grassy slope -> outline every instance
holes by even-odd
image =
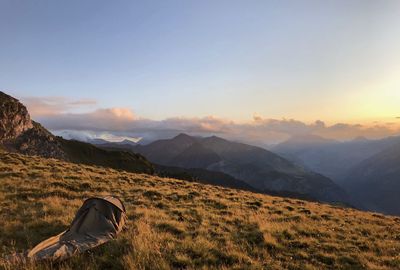
[[[126,204],[129,220],[127,228],[118,239],[90,252],[57,265],[31,265],[27,269],[48,269],[52,267],[64,269],[155,269],[185,268],[198,269],[400,269],[400,218],[380,215],[297,200],[269,196],[219,187],[125,172],[40,158],[0,152],[0,250],[2,255],[27,249],[42,240],[60,232],[66,228],[84,199],[90,196],[110,193],[120,196]]]
[[[141,155],[121,150],[110,150],[108,151],[97,147],[88,143],[72,140],[67,140],[60,138],[58,138],[62,146],[63,151],[66,153],[69,160],[75,163],[91,165],[96,165],[134,172],[147,173],[152,174],[154,171],[153,165],[142,156]]]

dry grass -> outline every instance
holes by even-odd
[[[27,269],[400,269],[400,218],[291,199],[260,195],[248,192],[157,177],[69,163],[54,160],[11,154],[2,152],[0,156],[0,250],[2,255],[28,249],[40,241],[65,229],[86,197],[113,194],[122,198],[126,205],[129,219],[127,228],[118,239],[86,253],[59,264],[40,264],[23,266]]]

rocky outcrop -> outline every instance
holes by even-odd
[[[11,140],[15,139],[24,132],[32,128],[33,126],[30,116],[25,106],[16,99],[0,91],[0,142]]]
[[[32,121],[33,127],[22,134],[15,140],[13,146],[16,151],[23,154],[30,155],[36,155],[50,158],[54,158],[68,160],[68,158],[62,148],[61,142],[61,138],[56,137],[44,128],[38,123]]]
[[[45,157],[49,157],[62,159],[66,159],[66,155],[62,149],[58,138],[45,129],[39,124],[31,120],[31,118],[26,107],[16,99],[0,91],[0,141],[6,150],[29,155],[37,155]]]

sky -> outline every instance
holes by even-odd
[[[224,1],[220,0],[206,1],[103,1],[97,0],[75,1],[34,1],[0,0],[0,89],[18,98],[28,106],[33,118],[52,130],[60,132],[65,130],[90,133],[134,137],[149,136],[148,132],[172,135],[178,131],[229,134],[236,139],[243,136],[267,142],[274,142],[297,133],[311,132],[338,139],[350,139],[354,136],[379,137],[397,134],[400,121],[400,9],[400,1],[338,0]]]

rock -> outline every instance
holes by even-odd
[[[30,116],[26,107],[16,99],[0,91],[0,143],[2,143],[7,150],[29,155],[36,155],[61,159],[66,159],[66,156],[57,137],[56,137],[39,124],[31,120]]]
[[[38,123],[32,121],[33,127],[25,132],[17,138],[14,142],[14,148],[20,153],[28,155],[36,155],[50,158],[54,158],[67,160],[66,154],[62,148],[61,140],[59,139],[44,128]]]
[[[33,126],[30,116],[25,106],[16,99],[0,91],[0,142],[7,140],[11,140],[16,138],[24,132],[32,128]]]

